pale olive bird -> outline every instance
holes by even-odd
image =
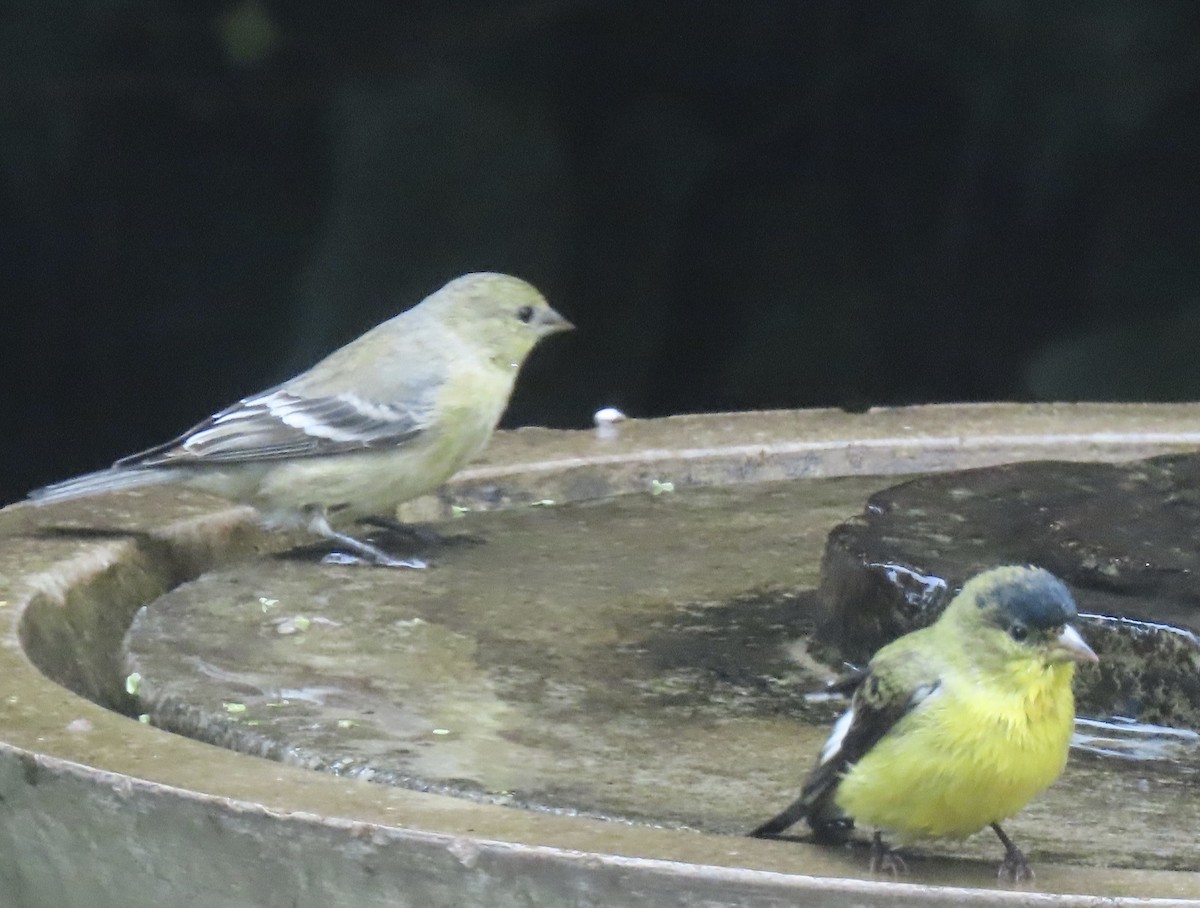
[[[412,308],[379,325],[288,381],[235,403],[167,443],[117,461],[111,468],[59,482],[31,492],[28,499],[39,505],[114,491],[174,482],[256,507],[269,528],[301,528],[333,540],[375,565],[419,567],[422,563],[397,559],[373,545],[335,528],[372,515],[391,515],[399,504],[439,487],[485,446],[507,405],[520,367],[541,338],[573,328],[528,282],[500,273],[475,273],[456,278]]]
[[[1077,609],[1068,588],[1048,571],[1033,567],[1005,566],[983,572],[967,582],[933,625],[907,634],[880,649],[865,668],[853,674],[840,686],[853,693],[850,708],[838,719],[796,801],[749,834],[771,838],[804,818],[821,841],[844,841],[855,821],[876,827],[872,845],[872,871],[900,863],[883,844],[881,829],[895,834],[902,843],[926,837],[963,838],[990,824],[1006,850],[999,877],[1015,881],[1032,879],[1030,864],[998,824],[1016,813],[1057,778],[1065,765],[1075,717],[1072,681],[1076,663],[1097,662],[1097,657],[1076,629]]]

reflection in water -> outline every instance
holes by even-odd
[[[1195,762],[1200,759],[1200,735],[1196,731],[1138,722],[1132,718],[1116,717],[1106,720],[1081,718],[1076,718],[1076,729],[1072,741],[1072,748],[1102,756],[1141,761]]]

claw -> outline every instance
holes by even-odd
[[[993,822],[991,826],[1006,849],[1006,855],[998,870],[998,879],[1003,882],[1014,883],[1031,882],[1034,878],[1034,871],[1022,852],[1004,832],[998,824]]]
[[[872,841],[869,870],[872,874],[883,873],[889,873],[894,880],[902,873],[907,873],[908,869],[906,863],[898,853],[889,848],[883,843],[881,832],[875,831]]]
[[[396,568],[423,569],[427,567],[426,563],[419,559],[400,559],[369,543],[333,529],[324,514],[318,513],[310,518],[308,527],[310,531],[349,549],[354,553],[335,552],[325,558],[325,563],[349,564],[368,564],[378,566]]]
[[[1019,849],[1015,849],[1012,853],[1007,854],[999,868],[997,876],[1000,881],[1011,883],[1021,883],[1034,881],[1035,875],[1033,869]]]
[[[377,556],[367,557],[363,555],[339,551],[332,551],[322,557],[321,563],[339,565],[361,565],[422,570],[428,567],[427,562],[421,559],[414,558],[408,559],[399,559],[383,553]]]

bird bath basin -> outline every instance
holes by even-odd
[[[791,799],[838,706],[802,701],[826,672],[803,648],[827,533],[898,476],[1030,459],[1119,461],[1197,448],[1197,406],[918,407],[853,415],[827,411],[682,417],[624,424],[616,437],[530,429],[498,435],[483,461],[460,474],[444,494],[408,504],[402,517],[433,521],[448,540],[428,553],[435,565],[423,574],[331,566],[274,555],[285,542],[258,533],[246,512],[200,496],[161,490],[0,514],[0,661],[0,890],[22,905],[490,905],[727,905],[1004,904],[1122,898],[1200,899],[1199,798],[1194,774],[1075,758],[1063,780],[1008,826],[1037,868],[1036,894],[997,887],[995,843],[986,838],[921,847],[906,881],[870,879],[863,851],[744,839],[739,835]],[[190,736],[141,724],[118,710]]]

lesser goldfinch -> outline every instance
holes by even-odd
[[[332,526],[392,511],[400,504],[439,486],[485,446],[506,406],[522,363],[540,338],[573,328],[528,282],[499,273],[474,273],[453,280],[414,307],[382,323],[285,383],[238,401],[169,442],[117,461],[112,467],[35,490],[28,498],[37,504],[174,481],[257,507],[268,528],[305,528],[345,546],[375,565],[421,567],[419,562],[401,560]]]
[[[1065,765],[1075,716],[1071,682],[1076,663],[1099,661],[1076,628],[1077,610],[1068,588],[1052,574],[1040,568],[1008,566],[985,571],[968,581],[934,624],[906,635],[879,649],[867,666],[848,677],[843,688],[854,691],[850,708],[838,719],[796,801],[749,834],[763,838],[776,835],[803,818],[821,841],[844,841],[855,820],[876,827],[872,845],[872,870],[896,865],[880,834],[885,829],[905,842],[924,837],[965,837],[990,824],[1007,851],[998,876],[1015,881],[1033,878],[1028,861],[999,826],[1057,778]]]

